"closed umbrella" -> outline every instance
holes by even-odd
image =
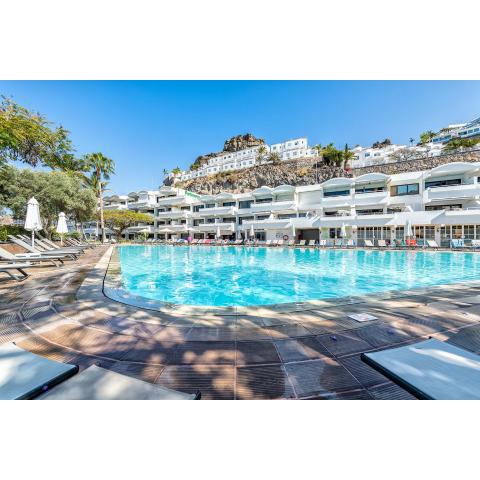
[[[252,238],[256,237],[255,236],[255,233],[253,225],[250,226],[249,236]]]
[[[24,226],[25,230],[32,231],[32,247],[34,247],[34,235],[35,231],[39,231],[42,230],[42,226],[39,209],[39,205],[37,200],[33,196],[28,202],[27,207],[27,211],[26,218]]]
[[[217,226],[216,231],[216,237],[218,240],[221,236],[221,233],[220,228],[221,227]]]
[[[342,222],[341,230],[340,234],[342,238],[345,238],[347,235],[346,229],[346,225],[343,223]]]
[[[56,228],[56,232],[60,234],[61,241],[61,245],[63,245],[63,235],[67,233],[68,233],[68,229],[66,221],[65,213],[64,212],[60,212],[58,218],[57,226]]]
[[[405,238],[412,237],[413,237],[413,233],[412,226],[410,220],[407,220],[405,226]]]

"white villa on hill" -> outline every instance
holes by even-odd
[[[221,152],[217,155],[209,159],[206,165],[196,170],[183,171],[176,175],[170,174],[169,176],[174,178],[179,181],[183,181],[215,174],[220,172],[236,170],[253,167],[257,161],[260,146],[257,146],[234,152]],[[307,138],[297,138],[284,142],[270,145],[264,145],[267,153],[278,153],[282,161],[298,158],[314,156],[314,152],[308,145]]]

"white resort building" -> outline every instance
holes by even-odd
[[[439,245],[448,245],[451,238],[462,238],[467,241],[480,238],[480,163],[456,162],[439,166],[430,170],[388,175],[377,173],[370,173],[353,178],[334,178],[317,185],[299,186],[282,185],[274,188],[264,186],[247,193],[220,193],[216,195],[199,195],[180,189],[164,186],[157,191],[129,193],[126,207],[151,213],[154,220],[151,225],[141,225],[129,229],[126,235],[133,239],[138,231],[147,228],[152,238],[212,238],[235,239],[251,237],[252,232],[258,240],[284,239],[311,240],[340,238],[342,233],[360,244],[366,239],[377,241],[404,237],[405,229],[411,229],[417,240],[435,239]],[[124,201],[124,197],[112,196],[104,200],[108,203]]]

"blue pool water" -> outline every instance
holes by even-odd
[[[130,293],[151,299],[190,305],[219,306],[242,306],[271,304],[360,295],[395,290],[403,290],[480,279],[480,254],[453,252],[330,250],[275,248],[138,246],[120,246],[120,259],[124,286]]]

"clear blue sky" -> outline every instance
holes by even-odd
[[[69,130],[78,154],[100,151],[116,161],[117,173],[111,182],[111,189],[119,194],[141,189],[156,189],[163,179],[162,170],[179,166],[184,169],[200,154],[221,150],[225,139],[234,135],[249,132],[271,143],[305,135],[311,144],[332,142],[343,149],[344,143],[368,145],[388,137],[395,143],[408,143],[409,137],[418,137],[419,133],[428,129],[436,130],[450,123],[461,123],[480,116],[480,82],[418,81],[137,81],[0,81],[0,94],[10,96],[20,104],[40,112]]]

